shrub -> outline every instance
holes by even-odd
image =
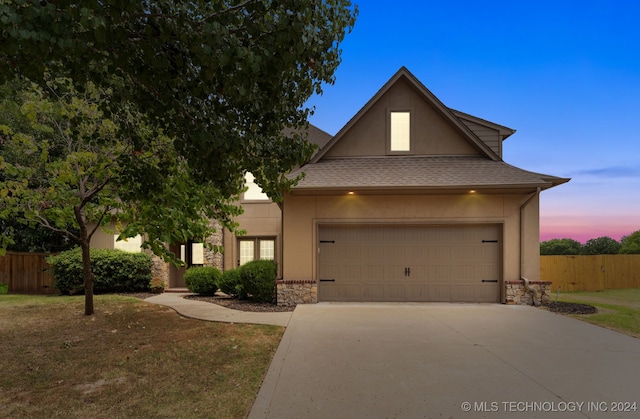
[[[164,292],[165,286],[165,284],[163,280],[157,277],[155,277],[151,279],[149,287],[151,292],[155,294],[159,294]]]
[[[206,267],[192,267],[187,270],[184,277],[186,285],[190,292],[191,292],[203,295],[214,295],[218,288],[218,284],[222,275],[222,273],[217,268],[208,266]]]
[[[246,298],[246,293],[244,293],[242,287],[240,277],[240,273],[239,269],[229,269],[224,271],[218,285],[222,292],[233,297],[236,297],[241,299]]]
[[[150,287],[152,261],[148,254],[140,253],[130,253],[113,249],[92,249],[90,254],[92,269],[94,276],[94,294],[114,292],[144,292],[149,291]],[[51,272],[54,278],[54,286],[63,294],[80,294],[84,292],[84,282],[81,249],[77,248],[48,258],[47,261],[51,267]]]
[[[255,301],[260,302],[266,302],[270,303],[274,301],[275,282],[277,274],[277,266],[275,262],[270,260],[259,260],[246,263],[240,269],[240,281],[243,291],[247,294],[252,296]]]

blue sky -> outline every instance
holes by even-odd
[[[364,0],[358,3],[359,14],[355,27],[342,44],[342,63],[336,73],[336,84],[324,87],[324,95],[311,98],[307,104],[316,108],[310,122],[334,135],[401,66],[405,66],[447,106],[516,129],[516,133],[504,142],[504,160],[523,169],[571,178],[572,182],[541,193],[541,239],[570,237],[583,242],[590,238],[609,236],[616,239],[640,229],[640,135],[637,128],[640,118],[640,2],[625,0],[599,1],[463,1],[449,2],[415,1],[395,2]]]

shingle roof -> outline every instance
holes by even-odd
[[[321,160],[304,166],[290,175],[295,176],[301,172],[305,172],[305,177],[292,189],[296,190],[345,189],[424,189],[505,188],[540,187],[544,189],[566,182],[567,179],[526,171],[505,163],[480,156],[388,156],[383,157],[334,158]]]

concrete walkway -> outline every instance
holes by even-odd
[[[189,293],[164,293],[156,296],[149,297],[145,301],[152,303],[171,307],[182,316],[202,320],[232,323],[264,324],[268,325],[287,326],[292,316],[292,312],[245,312],[226,308],[219,305],[201,301],[186,299],[184,297],[190,295]]]

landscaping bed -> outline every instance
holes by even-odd
[[[594,314],[598,311],[596,307],[586,304],[575,303],[559,301],[554,301],[543,304],[548,310],[556,313],[567,314]]]
[[[289,312],[294,310],[296,306],[279,306],[275,304],[254,302],[250,299],[239,299],[218,293],[214,296],[210,296],[190,295],[185,297],[185,298],[217,304],[232,309],[251,312]]]

